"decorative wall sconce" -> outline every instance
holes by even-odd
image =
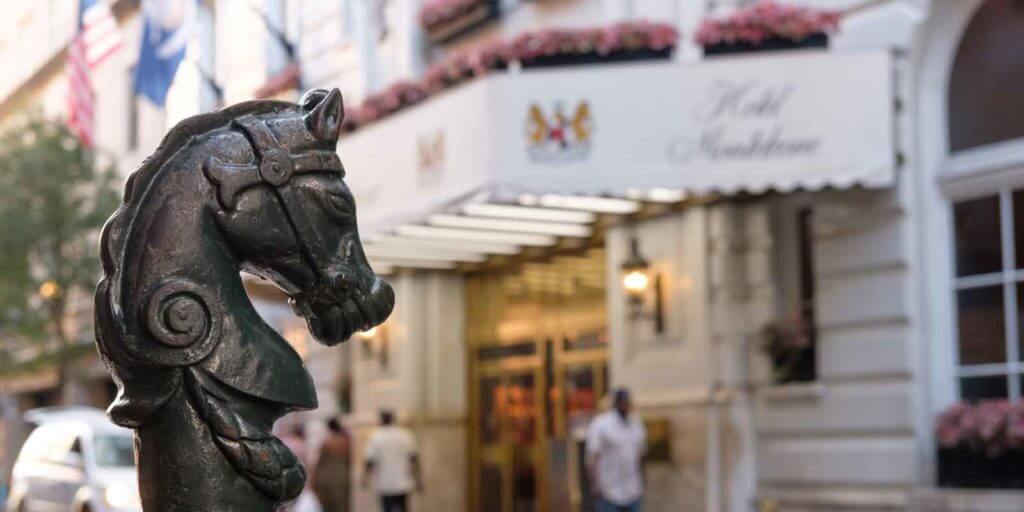
[[[664,331],[664,322],[662,288],[662,276],[652,270],[647,259],[641,255],[637,238],[633,237],[630,241],[630,256],[621,264],[622,276],[622,283],[628,297],[630,309],[630,317],[635,320],[642,319],[651,319],[654,323],[655,332],[660,333]],[[652,293],[651,306],[647,305],[648,297]]]
[[[381,368],[387,368],[389,361],[389,332],[386,324],[384,324],[356,334],[362,348],[364,359],[378,359]]]

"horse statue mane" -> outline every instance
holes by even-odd
[[[104,275],[95,295],[96,339],[100,354],[119,391],[107,412],[115,423],[135,429],[141,498],[145,511],[271,511],[298,496],[305,482],[305,472],[295,455],[271,433],[275,419],[290,411],[317,407],[315,388],[299,356],[282,336],[260,319],[247,295],[239,273],[244,271],[273,282],[287,294],[295,312],[305,318],[315,339],[331,346],[384,321],[395,304],[393,290],[370,269],[359,239],[353,197],[344,182],[344,169],[335,149],[344,111],[339,90],[311,90],[297,104],[275,101],[251,101],[187,119],[172,128],[154,153],[128,178],[122,206],[110,217],[101,234],[101,258]]]

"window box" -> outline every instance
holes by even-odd
[[[678,33],[672,24],[635,21],[619,23],[605,27],[584,29],[550,29],[522,34],[512,41],[496,39],[467,50],[455,52],[431,66],[420,80],[396,83],[381,92],[373,94],[350,112],[342,126],[343,133],[349,133],[448,89],[491,73],[505,71],[514,61],[525,68],[670,58],[677,42]]]
[[[762,52],[814,48],[828,48],[828,35],[824,33],[817,33],[797,41],[780,37],[774,37],[755,43],[745,41],[725,42],[711,44],[704,47],[704,55],[710,57],[715,56],[756,52]]]
[[[990,456],[983,452],[964,446],[951,448],[941,448],[938,453],[938,482],[941,487],[959,488],[1010,489],[1024,489],[1024,474],[1021,470],[1024,466],[1024,449],[1015,449],[1007,450],[995,456]]]
[[[1024,465],[1024,403],[1005,400],[986,400],[975,403],[962,402],[951,405],[937,419],[935,432],[938,443],[938,482],[942,487],[1024,489],[1024,472],[1019,471]]]
[[[643,21],[623,22],[600,28],[580,29],[549,29],[524,33],[511,42],[509,50],[512,58],[519,61],[524,68],[534,68],[601,63],[608,63],[670,58],[677,43],[678,33],[673,25]]]
[[[547,56],[541,56],[522,60],[521,64],[524,69],[554,67],[603,63],[615,63],[652,60],[667,60],[671,58],[673,51],[672,47],[659,49],[644,48],[632,50],[620,50],[611,52],[607,54],[601,54],[597,52],[591,52],[580,54],[559,54]]]
[[[838,30],[842,11],[822,9],[796,5],[784,5],[771,0],[763,0],[739,10],[724,18],[710,18],[703,21],[695,34],[695,41],[704,48],[706,56],[761,51],[772,51],[805,48],[827,47],[828,34]]]
[[[497,0],[482,0],[475,2],[470,2],[466,7],[455,10],[444,11],[442,8],[426,5],[421,12],[421,23],[430,41],[435,44],[444,44],[475,30],[497,18],[500,12],[500,8]],[[440,11],[435,13],[431,11]]]
[[[260,99],[267,99],[276,97],[281,94],[289,91],[293,91],[299,88],[301,77],[300,65],[296,62],[290,62],[284,69],[267,79],[267,81],[253,92],[254,97]]]
[[[813,346],[778,354],[772,354],[771,359],[774,383],[780,385],[794,383],[813,382],[816,378],[816,352]]]

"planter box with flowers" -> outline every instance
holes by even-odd
[[[436,44],[443,44],[471,31],[497,18],[500,8],[498,0],[426,0],[419,13],[419,21],[426,33],[429,40]]]
[[[342,127],[342,133],[349,133],[416,104],[434,95],[463,83],[494,72],[507,69],[510,61],[510,54],[508,45],[500,41],[492,41],[471,50],[457,53],[431,66],[419,81],[402,81],[389,86],[381,92],[369,96],[345,118]]]
[[[512,62],[518,62],[525,68],[627,61],[670,57],[678,41],[678,34],[673,25],[641,22],[620,23],[606,28],[570,30],[555,30],[522,34],[512,42],[493,40],[466,51],[460,51],[431,66],[420,80],[399,82],[367,98],[347,115],[342,127],[343,133],[348,133],[409,107],[443,91],[494,72],[506,70]]]
[[[823,48],[828,46],[828,34],[838,29],[840,15],[839,11],[819,10],[805,7],[781,5],[771,0],[766,0],[747,8],[739,10],[727,18],[716,20],[705,20],[698,29],[696,36],[697,43],[704,47],[705,56],[709,56],[759,51],[770,51],[819,47]]]
[[[1024,489],[1024,403],[1011,403],[1006,400],[988,400],[975,404],[959,403],[950,407],[937,419],[936,434],[939,446],[938,459],[938,482],[941,487]]]
[[[770,359],[772,371],[772,384],[785,384],[801,382],[810,382],[816,380],[816,352],[813,340],[813,333],[808,322],[804,320],[797,314],[792,320],[773,322],[763,327],[761,331],[762,349]]]
[[[522,34],[511,43],[512,53],[524,68],[536,68],[571,65],[618,62],[670,58],[678,39],[678,33],[673,25],[640,21],[619,23],[605,28],[568,30],[551,29]]]

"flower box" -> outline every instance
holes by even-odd
[[[938,441],[938,483],[944,487],[1024,489],[1024,403],[998,399],[971,403],[961,402],[952,405],[936,419],[936,437]]]
[[[541,56],[522,60],[521,65],[525,69],[608,63],[615,63],[650,60],[667,60],[671,58],[674,48],[651,49],[645,48],[643,49],[614,51],[607,54],[602,54],[595,52],[590,52],[582,54],[562,54],[547,56]]]
[[[524,33],[511,43],[511,55],[520,62],[524,68],[536,68],[560,66],[670,58],[678,39],[678,33],[673,25],[642,21],[618,23],[604,28],[564,30],[553,29]]]
[[[816,378],[816,352],[813,346],[781,354],[772,354],[771,359],[775,384],[786,384],[802,382],[813,382]]]
[[[780,37],[773,37],[757,43],[742,41],[714,43],[704,47],[705,56],[715,56],[755,52],[759,52],[828,47],[828,35],[824,33],[815,33],[801,40],[793,40]]]
[[[254,97],[260,99],[265,99],[274,97],[284,92],[297,89],[300,84],[301,72],[299,66],[296,62],[292,62],[282,70],[276,74],[268,78],[267,81],[253,92]]]
[[[840,11],[815,9],[807,7],[780,4],[772,0],[764,0],[749,7],[739,10],[724,18],[718,19],[708,19],[702,22],[695,35],[696,42],[704,48],[707,56],[758,51],[768,51],[815,47],[828,47],[828,34],[839,29]]]
[[[813,316],[809,309],[802,309],[789,318],[769,323],[761,328],[761,348],[766,354],[771,362],[772,380],[773,384],[785,384],[814,381],[817,375],[815,335],[813,327]]]
[[[426,4],[420,13],[420,20],[428,39],[435,44],[444,44],[472,31],[492,21],[498,17],[500,10],[498,0],[441,0]],[[446,4],[457,4],[450,6]]]
[[[398,83],[367,98],[347,116],[342,126],[342,133],[350,133],[420,102],[440,92],[486,75],[508,69],[511,64],[517,62],[524,68],[532,68],[670,58],[678,40],[678,33],[672,24],[633,21],[614,24],[606,27],[578,29],[550,29],[523,33],[513,41],[494,39],[465,50],[454,52],[430,67],[420,80]],[[460,5],[469,0],[451,0]]]
[[[940,487],[990,489],[1024,489],[1024,449],[1012,449],[993,456],[966,446],[959,446],[954,448],[941,448],[938,453],[938,483]]]

